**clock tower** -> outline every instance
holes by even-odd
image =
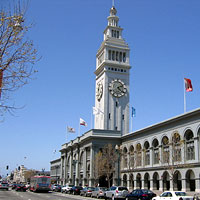
[[[114,130],[121,131],[122,135],[129,133],[129,73],[131,67],[129,61],[129,54],[130,50],[128,45],[122,37],[122,33],[123,29],[118,25],[119,18],[116,16],[117,12],[116,8],[113,5],[110,11],[110,16],[108,16],[108,24],[104,32],[104,39],[97,53],[96,58],[96,69],[95,73],[96,77],[96,85],[95,106],[98,111],[95,116],[95,129]]]

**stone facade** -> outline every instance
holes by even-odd
[[[96,82],[95,105],[96,109],[95,122],[95,129],[92,129],[81,136],[67,143],[62,145],[61,151],[60,165],[61,169],[60,174],[60,180],[61,184],[70,183],[76,185],[85,185],[94,186],[95,182],[94,171],[94,158],[96,153],[107,144],[112,144],[116,149],[119,159],[116,164],[113,176],[112,184],[126,186],[130,189],[141,188],[147,188],[153,190],[172,190],[193,191],[200,192],[200,147],[199,143],[200,137],[200,109],[189,112],[183,114],[159,123],[131,133],[129,131],[129,71],[131,67],[129,64],[129,48],[122,38],[122,29],[118,24],[119,18],[116,16],[117,10],[112,6],[108,20],[108,25],[104,32],[104,39],[97,53],[97,61],[95,74],[96,76]],[[106,180],[99,185],[104,186]],[[51,163],[51,168],[57,161]]]

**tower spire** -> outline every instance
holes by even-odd
[[[112,7],[114,7],[115,0],[112,0]]]

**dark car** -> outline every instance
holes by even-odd
[[[126,196],[126,200],[151,200],[154,196],[155,198],[156,194],[149,190],[145,189],[138,189],[134,190]]]
[[[21,191],[25,192],[27,189],[27,187],[23,184],[17,184],[15,188],[16,191]]]
[[[3,181],[1,182],[0,183],[0,189],[8,190],[9,188],[9,184],[7,182]]]
[[[81,190],[83,190],[83,187],[81,186],[74,186],[70,189],[70,193],[75,195],[79,195]]]
[[[94,187],[84,187],[86,188],[82,188],[84,189],[80,191],[80,195],[83,196],[88,197],[86,196],[91,196],[92,195],[92,191],[96,190],[95,189]]]
[[[61,190],[62,186],[60,185],[56,185],[54,189],[55,192],[61,192]]]

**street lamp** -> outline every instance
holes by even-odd
[[[115,148],[116,151],[118,156],[118,169],[117,182],[118,187],[120,184],[120,145],[116,145]]]

